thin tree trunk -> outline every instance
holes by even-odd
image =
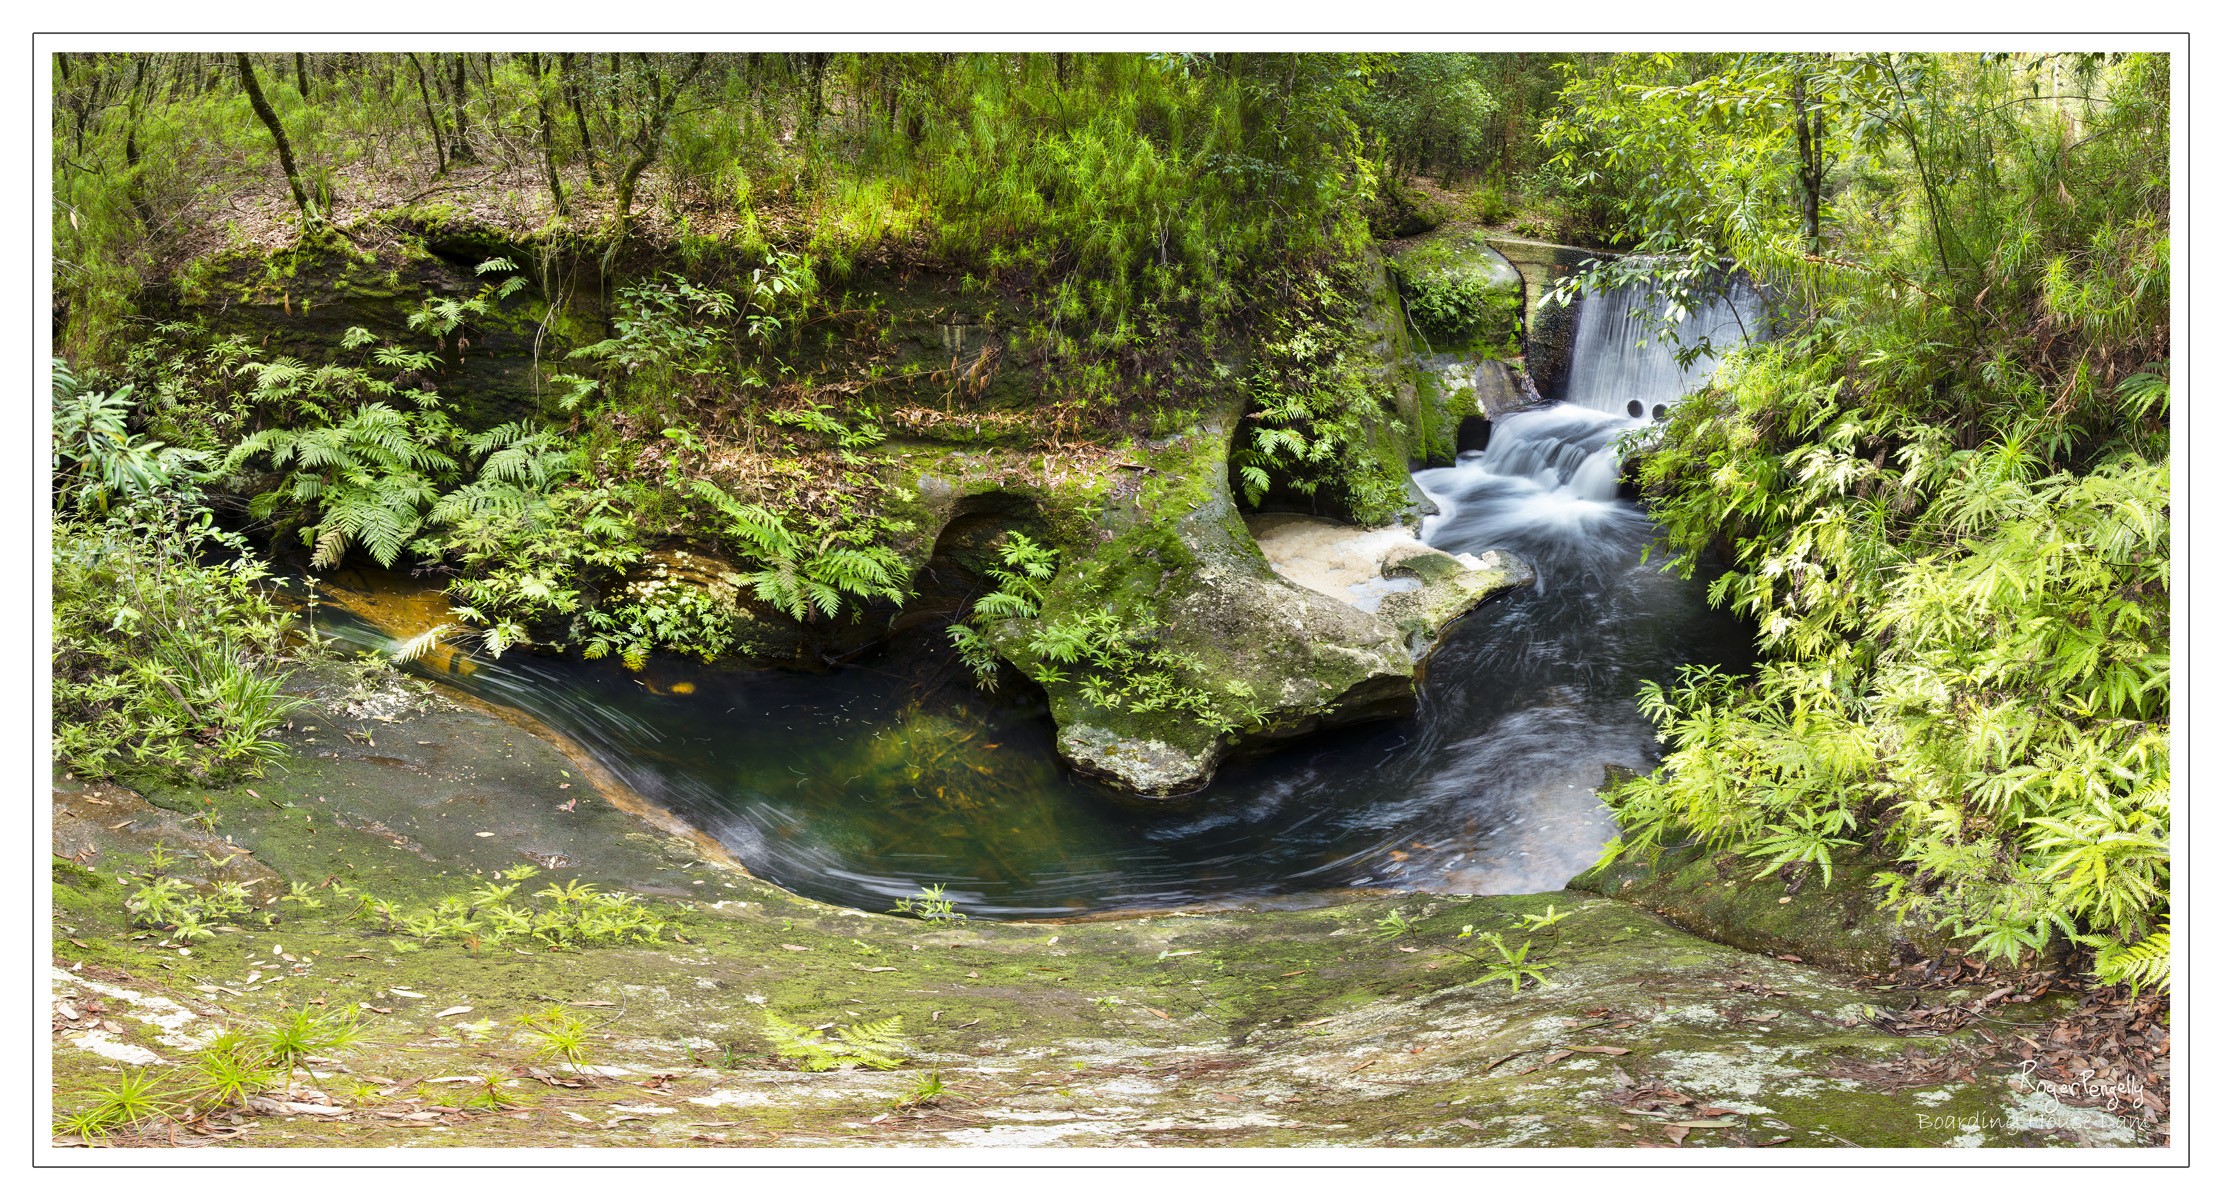
[[[142,93],[147,71],[147,55],[138,55],[136,59],[136,70],[131,90],[125,148],[127,172],[125,182],[125,190],[129,206],[138,216],[143,226],[151,232],[154,224],[154,213],[145,199],[142,178],[139,170],[140,158],[137,142],[142,110]]]
[[[305,55],[297,51],[294,56],[294,64],[296,68],[297,87],[304,101],[308,100],[309,92],[309,84],[305,61]]]
[[[451,103],[452,119],[450,134],[450,158],[458,162],[473,161],[476,155],[470,141],[466,108],[467,94],[467,54],[457,53],[453,59]]]
[[[265,98],[250,60],[246,53],[237,53],[235,57],[242,84],[253,109],[273,137],[286,178],[302,215],[304,227],[317,223],[321,219],[313,208],[301,180],[290,145],[278,118]]]
[[[447,172],[447,154],[423,65],[415,52],[409,52],[407,56],[415,72],[425,113],[434,144],[438,174],[443,175]]]
[[[560,71],[565,91],[581,143],[581,147],[590,181],[598,187],[602,182],[598,168],[593,142],[574,73],[574,55],[566,51],[560,58]]]
[[[1824,133],[1821,114],[1816,110],[1809,110],[1805,75],[1799,74],[1793,78],[1790,93],[1800,162],[1799,173],[1803,204],[1803,234],[1808,254],[1821,254],[1820,225],[1820,192],[1823,180],[1822,141]]]
[[[636,156],[628,163],[618,181],[615,246],[622,244],[627,234],[630,208],[639,179],[658,151],[668,119],[679,97],[703,67],[707,57],[706,53],[698,53],[689,69],[667,92],[661,87],[660,78],[652,66],[646,71],[652,102],[652,115],[643,134]],[[647,67],[646,58],[642,56],[643,65]]]
[[[548,83],[545,77],[543,62],[539,53],[534,52],[527,55],[528,64],[534,78],[538,117],[538,130],[545,170],[555,210],[558,215],[567,215],[567,208],[555,160],[552,138],[552,124],[549,111]]]

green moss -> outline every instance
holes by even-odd
[[[1409,314],[1433,351],[1445,353],[1480,353],[1490,357],[1515,357],[1519,352],[1520,318],[1523,300],[1520,276],[1472,230],[1452,230],[1433,236],[1399,252],[1390,262]]]

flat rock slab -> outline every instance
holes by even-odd
[[[1406,526],[1361,528],[1303,515],[1261,514],[1245,520],[1275,573],[1296,584],[1397,625],[1415,661],[1426,657],[1446,625],[1494,593],[1532,580],[1532,571],[1523,563],[1500,552],[1450,555],[1423,544]]]

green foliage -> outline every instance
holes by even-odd
[[[1498,130],[1494,120],[1505,106],[1490,87],[1490,75],[1501,73],[1505,56],[1429,53],[1395,55],[1357,109],[1367,132],[1380,140],[1387,164],[1393,173],[1431,172],[1446,176],[1469,174],[1485,168]]]
[[[227,1030],[215,1037],[196,1056],[191,1069],[200,1086],[203,1103],[218,1108],[240,1106],[249,1098],[279,1085],[283,1074],[266,1048],[239,1030]]]
[[[938,1070],[921,1072],[917,1075],[912,1086],[896,1103],[896,1108],[907,1108],[928,1105],[938,1105],[952,1090],[944,1082]]]
[[[1084,671],[1079,693],[1089,705],[1136,714],[1161,713],[1177,715],[1215,733],[1231,732],[1257,722],[1263,716],[1251,688],[1240,680],[1218,681],[1208,679],[1201,659],[1159,646],[1155,613],[1128,620],[1109,607],[1097,607],[1058,621],[1044,623],[1029,636],[1026,648],[1041,660],[1033,675],[1044,684],[1064,680],[1064,667],[1077,666]]]
[[[1255,368],[1247,382],[1248,408],[1232,457],[1235,478],[1247,503],[1257,506],[1276,484],[1307,498],[1323,494],[1363,525],[1390,521],[1405,505],[1403,463],[1386,461],[1374,450],[1375,431],[1403,428],[1382,406],[1386,382],[1369,377],[1361,368],[1354,301],[1359,284],[1352,269],[1312,275],[1291,306],[1269,317]]]
[[[1765,660],[1748,678],[1701,670],[1647,689],[1642,702],[1671,748],[1659,773],[1618,785],[1609,796],[1625,831],[1608,855],[1650,850],[1689,836],[1750,856],[1757,870],[1812,863],[1827,881],[1839,856],[1864,843],[1900,861],[1877,878],[1888,903],[1965,938],[1976,951],[2018,960],[2065,940],[2123,952],[2166,922],[2169,875],[2169,513],[2165,64],[2145,57],[1739,56],[1713,75],[1667,84],[1684,65],[1644,59],[1585,86],[1568,139],[1601,172],[1638,163],[1655,172],[1630,202],[1629,234],[1694,257],[1653,259],[1669,297],[1716,284],[1718,272],[1691,263],[1726,246],[1775,293],[1788,337],[1740,353],[1714,392],[1683,403],[1643,469],[1655,516],[1686,571],[1709,545],[1736,547],[1712,597],[1754,621]],[[1791,106],[1762,104],[1799,82],[1826,154],[1801,150]],[[1803,165],[1818,162],[1824,199],[1817,228],[1805,219]],[[2064,74],[2077,96],[2046,95]]]
[[[372,921],[387,934],[404,933],[426,946],[441,940],[459,941],[475,949],[482,944],[500,945],[513,940],[530,940],[550,949],[576,949],[591,946],[660,942],[666,924],[636,896],[620,891],[603,892],[575,880],[565,884],[551,884],[531,894],[531,901],[518,896],[522,882],[536,874],[536,868],[521,866],[485,879],[471,892],[441,898],[430,905],[412,910],[361,892],[351,918]]]
[[[956,910],[954,903],[945,896],[943,884],[924,884],[913,896],[898,898],[892,912],[915,917],[921,920],[947,922],[967,920],[967,915]]]
[[[1382,940],[1397,940],[1411,937],[1416,931],[1416,925],[1405,913],[1402,908],[1394,909],[1376,922],[1376,929],[1372,936]]]
[[[197,480],[195,466],[204,460],[198,452],[170,446],[127,431],[132,389],[129,383],[108,394],[81,388],[67,363],[57,358],[52,361],[53,483],[65,502],[81,511],[107,513],[113,501],[151,500]]]
[[[1001,660],[981,634],[982,623],[1038,616],[1046,587],[1056,572],[1056,549],[1035,543],[1023,533],[1012,532],[996,550],[1003,566],[989,568],[987,574],[998,587],[974,601],[970,619],[950,625],[948,632],[956,652],[984,690],[993,690],[997,684]]]
[[[157,1079],[150,1068],[123,1068],[115,1082],[95,1087],[82,1105],[73,1112],[57,1119],[57,1132],[78,1136],[89,1142],[119,1130],[127,1130],[161,1117],[175,1116],[183,1111],[181,1099]]]
[[[144,881],[123,903],[133,926],[164,931],[178,941],[186,943],[215,936],[214,924],[249,913],[254,904],[241,883],[227,881],[214,884],[202,892],[184,881],[162,873],[164,863],[157,862],[153,869],[141,876]]]
[[[313,1011],[308,1005],[291,1013],[260,1036],[259,1048],[264,1064],[280,1073],[307,1066],[311,1059],[325,1058],[354,1046],[363,1036],[357,1005]]]
[[[905,1063],[907,1048],[901,1037],[903,1021],[900,1016],[839,1027],[804,1028],[767,1011],[763,1028],[776,1056],[797,1062],[802,1070],[815,1072],[854,1067],[877,1070],[894,1070]]]
[[[2163,920],[2158,929],[2133,945],[2102,944],[2095,955],[2094,974],[2103,983],[2109,985],[2129,984],[2134,995],[2149,987],[2163,991],[2172,990],[2170,922]]]
[[[818,519],[807,532],[794,530],[781,516],[760,505],[739,503],[712,482],[697,479],[692,484],[692,493],[724,520],[724,537],[741,548],[756,568],[740,577],[757,598],[800,622],[816,614],[830,619],[841,612],[845,597],[901,603],[906,572],[898,554],[876,541],[872,526],[841,528],[830,520]]]
[[[425,512],[440,496],[432,473],[453,471],[456,461],[437,448],[452,429],[434,402],[426,401],[416,414],[405,414],[378,400],[361,406],[341,422],[306,429],[272,428],[256,432],[234,446],[219,469],[229,475],[265,456],[277,484],[255,497],[249,512],[261,519],[283,510],[289,522],[298,525],[303,542],[314,546],[313,565],[324,569],[338,566],[349,548],[359,546],[382,566],[390,566],[423,524]]]
[[[537,1046],[537,1056],[544,1058],[561,1058],[575,1070],[585,1070],[585,1043],[590,1029],[586,1021],[558,1003],[545,1010],[518,1018],[518,1025]]]
[[[1548,981],[1543,971],[1554,965],[1546,961],[1529,961],[1533,943],[1525,941],[1517,950],[1508,948],[1502,936],[1493,932],[1475,931],[1469,926],[1458,935],[1462,938],[1473,937],[1489,948],[1478,959],[1486,970],[1473,982],[1481,984],[1502,980],[1509,983],[1513,993],[1519,992],[1525,981],[1543,987]]]

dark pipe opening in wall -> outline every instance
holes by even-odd
[[[1481,451],[1487,448],[1491,431],[1491,422],[1486,416],[1465,417],[1460,423],[1456,435],[1456,450],[1461,454],[1471,451]]]
[[[1667,410],[1667,406],[1662,403],[1652,405],[1651,413],[1653,421],[1665,421]]]
[[[1643,414],[1643,406],[1641,400],[1631,400],[1627,403],[1627,409],[1628,415],[1632,418],[1640,418]]]

